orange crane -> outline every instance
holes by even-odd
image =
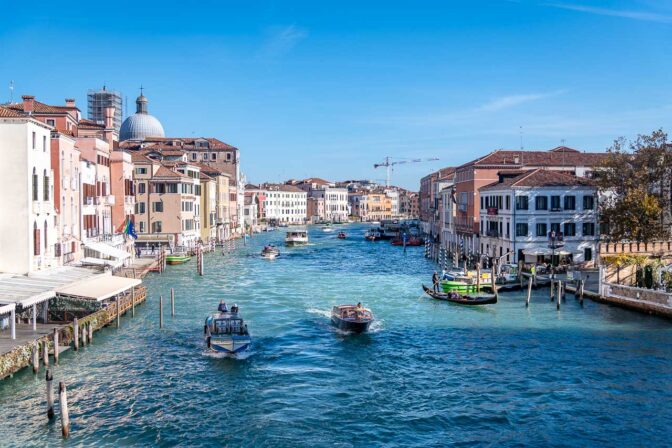
[[[414,159],[405,159],[394,161],[390,161],[391,157],[387,156],[384,162],[380,163],[374,164],[374,169],[381,167],[386,167],[386,186],[390,187],[392,167],[398,164],[415,163],[430,161],[436,161],[440,158],[426,158],[424,159],[420,158]]]

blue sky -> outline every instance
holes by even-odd
[[[57,103],[74,96],[85,113],[86,90],[104,85],[123,92],[129,99],[128,111],[132,113],[139,86],[144,84],[152,113],[161,120],[169,136],[214,136],[240,148],[244,170],[253,182],[304,177],[384,179],[384,171],[372,167],[386,156],[401,158],[439,157],[441,161],[402,165],[393,172],[393,183],[417,190],[420,177],[443,166],[459,164],[497,148],[520,148],[521,126],[524,148],[550,148],[564,143],[581,150],[595,151],[607,148],[616,137],[645,133],[672,124],[672,1],[554,0],[389,1],[289,2],[237,1],[165,2],[69,2],[65,4],[3,1],[5,14],[0,32],[0,102],[9,99],[9,80],[15,82],[15,97],[31,93],[44,102]]]

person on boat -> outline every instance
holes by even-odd
[[[534,278],[536,275],[536,264],[533,263],[530,269],[531,276]]]
[[[218,311],[225,313],[228,312],[227,306],[226,305],[224,301],[220,301],[220,303],[218,307]]]
[[[439,276],[437,272],[435,271],[433,274],[432,278],[433,286],[433,291],[435,292],[439,292]]]
[[[231,308],[231,313],[236,314],[238,312],[238,308],[237,304],[233,304]]]
[[[361,312],[363,309],[361,302],[358,302],[355,309],[357,312]]]

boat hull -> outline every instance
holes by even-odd
[[[191,257],[187,256],[174,256],[168,255],[170,256],[166,256],[166,263],[169,265],[176,265],[183,264],[189,261],[190,261]]]
[[[452,293],[454,292],[462,294],[480,292],[477,284],[471,284],[459,281],[445,280],[441,282],[441,286],[444,293]],[[484,289],[485,284],[481,284],[480,290]]]
[[[493,295],[483,296],[478,296],[474,297],[458,294],[455,297],[445,293],[438,293],[429,288],[424,285],[422,285],[424,292],[431,297],[435,299],[462,305],[470,305],[468,306],[495,304],[497,303],[497,297]]]
[[[343,319],[336,316],[332,316],[331,321],[334,326],[343,331],[355,333],[363,333],[368,331],[373,319],[365,319],[357,320]]]
[[[229,354],[235,354],[240,353],[248,349],[251,343],[251,338],[248,336],[211,336],[206,338],[206,346],[209,351],[218,353]]]

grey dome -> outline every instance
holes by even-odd
[[[143,140],[148,137],[165,137],[164,131],[163,127],[158,119],[148,113],[148,100],[142,93],[136,100],[136,113],[125,119],[120,128],[120,141],[131,140]]]

